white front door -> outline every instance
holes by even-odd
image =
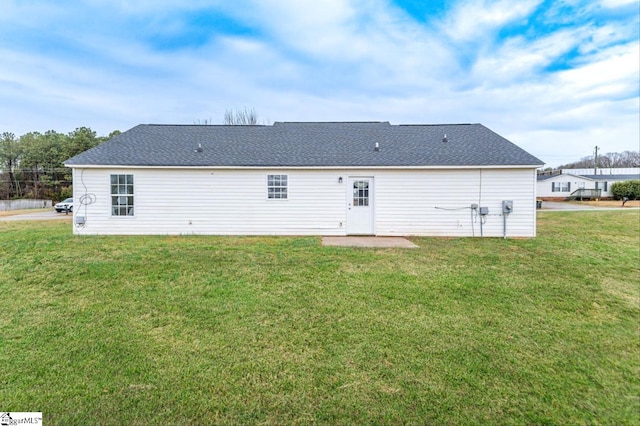
[[[374,234],[373,199],[373,177],[349,177],[347,199],[347,224],[346,229],[348,235],[370,235]]]

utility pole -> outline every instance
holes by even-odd
[[[594,166],[594,175],[598,174],[597,173],[597,167],[598,155],[598,151],[599,147],[597,146],[595,146]]]

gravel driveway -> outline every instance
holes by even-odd
[[[72,212],[67,215],[64,213],[58,213],[54,210],[48,210],[44,211],[40,210],[35,212],[28,212],[10,216],[0,216],[0,221],[15,221],[26,220],[30,221],[39,220],[64,220],[66,219],[70,221],[72,220]]]

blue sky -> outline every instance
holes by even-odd
[[[168,123],[191,124],[208,120],[221,124],[226,109],[254,108],[265,123],[276,121],[389,121],[393,124],[418,123],[482,123],[553,166],[591,155],[596,144],[604,153],[640,149],[640,9],[637,0],[522,0],[500,1],[468,0],[97,0],[0,0],[0,130],[21,134],[52,129],[63,133],[87,125],[103,136],[116,129],[124,131],[140,123]]]

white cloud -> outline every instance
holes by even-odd
[[[443,33],[456,42],[464,42],[487,38],[494,32],[510,22],[526,19],[542,0],[523,0],[515,2],[508,0],[491,1],[483,0],[466,0],[455,3],[452,10],[445,19],[441,27]]]
[[[483,54],[474,65],[472,71],[474,79],[482,82],[486,85],[500,86],[516,84],[525,84],[532,79],[537,79],[536,74],[553,63],[576,46],[580,39],[579,32],[567,30],[558,32],[546,37],[541,37],[531,42],[521,37],[516,37],[506,40],[503,45],[494,50],[485,49]]]
[[[511,132],[506,130],[503,134],[517,144],[528,149],[530,153],[534,154],[551,166],[556,166],[572,162],[593,154],[593,150],[597,144],[603,153],[614,152],[621,152],[629,150],[638,151],[640,147],[638,143],[639,133],[638,124],[634,124],[627,116],[619,116],[613,110],[610,114],[600,117],[597,121],[569,131],[562,129],[530,129]],[[606,122],[605,126],[596,124]]]
[[[0,129],[20,134],[33,130],[69,131],[84,124],[104,135],[117,128],[123,131],[141,122],[188,123],[208,118],[221,123],[225,109],[255,107],[260,117],[269,121],[340,120],[383,120],[398,123],[481,122],[549,163],[567,162],[588,154],[596,143],[606,152],[638,148],[638,71],[637,18],[594,27],[591,20],[580,21],[571,27],[531,39],[519,35],[502,41],[497,35],[504,26],[527,21],[533,12],[544,6],[538,0],[521,2],[468,0],[457,4],[440,22],[419,23],[384,0],[331,0],[312,2],[276,0],[237,2],[207,1],[121,1],[91,0],[89,10],[79,1],[75,10],[38,2],[8,2],[10,33],[0,28]],[[185,48],[157,49],[148,39],[161,25],[168,25],[176,36],[188,35],[187,21],[171,18],[183,12],[215,14],[217,9],[252,32],[240,34],[213,29],[204,43]],[[30,34],[40,43],[56,39],[55,50],[3,42],[20,36],[17,29],[33,26],[43,31]],[[569,70],[540,72],[578,48],[580,56],[568,58]],[[101,14],[100,26],[70,24],[82,21],[86,13]],[[34,18],[24,19],[24,11],[34,12]],[[460,58],[469,52],[468,63]]]
[[[637,5],[637,0],[602,0],[601,5],[607,8],[616,8],[624,6],[635,5],[633,4]]]
[[[640,54],[638,44],[634,42],[625,45],[615,46],[591,56],[589,61],[578,67],[559,73],[558,80],[558,86],[563,88],[567,92],[573,93],[577,101],[584,101],[594,98],[616,98],[637,95],[640,75]]]
[[[142,15],[149,16],[149,14],[166,13],[171,14],[177,11],[194,10],[199,10],[205,8],[219,7],[227,2],[219,0],[191,0],[187,1],[181,0],[78,0],[80,8],[83,2],[84,3],[103,10],[111,10],[116,9],[127,15]]]

